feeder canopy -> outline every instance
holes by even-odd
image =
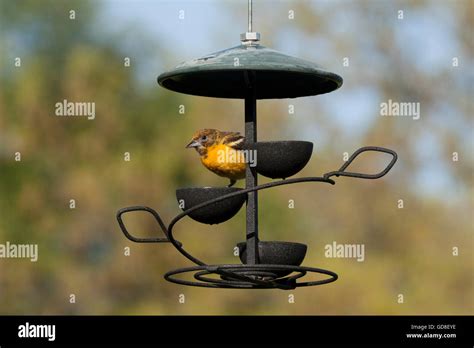
[[[342,78],[336,74],[326,71],[312,62],[286,55],[258,44],[254,45],[247,45],[243,44],[238,46],[221,51],[196,59],[181,63],[173,69],[162,74],[158,78],[158,83],[163,87],[181,93],[209,97],[243,99],[248,93],[249,87],[256,87],[256,99],[270,99],[293,98],[323,94],[338,89],[342,84]]]

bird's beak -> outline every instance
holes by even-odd
[[[201,145],[198,141],[194,140],[193,140],[185,147],[188,148],[193,148],[201,146]]]

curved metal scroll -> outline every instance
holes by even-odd
[[[126,238],[134,242],[141,243],[157,243],[170,242],[168,235],[168,230],[166,226],[157,212],[153,209],[149,207],[143,206],[131,206],[118,210],[116,216],[117,220],[120,227],[122,231]],[[131,234],[127,229],[122,219],[122,215],[129,212],[133,212],[135,211],[144,211],[152,214],[155,219],[166,237],[167,238],[148,238],[136,237]],[[180,245],[182,243],[176,242]]]
[[[171,278],[172,276],[182,272],[195,271],[203,271],[205,272],[196,274],[198,280],[203,281],[203,274],[216,273],[229,278],[233,278],[239,281],[259,287],[266,287],[267,282],[243,275],[236,274],[231,271],[233,267],[210,266],[193,256],[184,249],[181,243],[174,238],[173,233],[173,229],[176,223],[184,217],[196,210],[223,200],[239,195],[283,185],[305,182],[324,182],[334,185],[335,181],[329,178],[335,176],[343,176],[367,179],[377,179],[387,174],[396,162],[398,157],[395,151],[380,147],[368,146],[361,148],[354,152],[346,162],[341,166],[339,170],[326,173],[321,177],[311,177],[288,179],[278,181],[264,184],[251,188],[244,189],[221,196],[202,203],[184,211],[174,217],[167,228],[158,213],[151,208],[143,206],[136,206],[120,209],[117,214],[117,219],[120,227],[125,236],[130,240],[141,243],[162,242],[171,242],[176,249],[185,257],[200,267],[175,270],[167,273],[165,277],[168,280],[187,285],[195,285]],[[132,211],[145,211],[152,214],[167,238],[138,238],[131,235],[126,228],[122,220],[122,214]],[[375,174],[366,174],[346,171],[347,167],[354,161],[357,156],[366,151],[370,151],[387,153],[392,155],[392,159],[382,172]],[[281,284],[273,282],[268,287],[287,288],[295,288],[286,284]],[[311,283],[301,283],[307,285],[318,285]],[[335,279],[337,279],[337,275],[330,275]],[[286,266],[279,265],[278,267],[282,268]],[[313,271],[318,269],[305,269]]]
[[[388,173],[396,162],[398,157],[396,152],[392,150],[380,147],[370,146],[360,148],[353,153],[350,157],[341,167],[338,171],[334,171],[324,174],[323,178],[329,178],[332,176],[343,176],[359,178],[368,179],[377,179],[382,177]],[[346,169],[355,159],[358,155],[362,153],[368,151],[381,152],[390,154],[392,155],[392,159],[385,169],[379,173],[375,174],[368,174],[351,172],[347,172]]]

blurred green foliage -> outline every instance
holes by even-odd
[[[155,208],[168,220],[179,212],[173,192],[177,187],[225,185],[227,181],[204,170],[194,152],[183,149],[194,130],[205,127],[243,131],[243,102],[191,97],[170,92],[150,83],[144,88],[137,79],[134,65],[124,68],[120,38],[101,33],[96,1],[1,1],[0,186],[0,243],[39,243],[39,261],[0,259],[0,314],[472,314],[473,310],[473,242],[472,79],[465,83],[467,72],[455,74],[448,69],[428,72],[412,67],[407,74],[400,72],[408,65],[389,25],[382,19],[393,15],[399,7],[421,11],[440,6],[454,13],[459,27],[457,42],[472,64],[472,1],[431,2],[427,1],[380,2],[368,1],[337,2],[338,9],[358,17],[354,29],[359,37],[344,32],[333,36],[340,57],[350,50],[364,67],[348,74],[342,89],[350,90],[364,81],[376,86],[383,100],[402,95],[436,107],[438,99],[457,107],[457,113],[445,117],[461,127],[442,126],[429,118],[415,125],[411,121],[381,118],[374,112],[371,128],[356,138],[342,136],[341,126],[331,122],[330,110],[318,100],[325,98],[337,104],[337,94],[296,102],[300,115],[287,116],[287,101],[266,101],[259,103],[259,135],[261,139],[300,138],[300,132],[314,124],[328,141],[316,144],[315,155],[301,175],[321,174],[340,167],[343,151],[350,152],[363,145],[379,145],[394,148],[401,158],[392,172],[381,180],[368,182],[340,178],[335,186],[302,184],[260,193],[260,227],[262,239],[299,241],[309,245],[305,265],[332,269],[341,276],[337,282],[320,287],[294,290],[296,303],[288,304],[288,292],[274,290],[264,291],[214,290],[176,286],[162,279],[165,271],[190,264],[169,245],[141,245],[129,243],[119,231],[115,218],[117,208],[141,203]],[[268,47],[277,42],[276,30],[298,33],[302,48],[313,34],[328,35],[332,13],[325,13],[306,1],[270,3],[261,3],[260,11],[269,15],[258,19]],[[198,257],[213,263],[238,263],[232,248],[244,238],[244,210],[234,220],[211,227],[186,219],[176,228],[177,237]],[[419,192],[413,184],[413,174],[427,163],[419,158],[417,140],[427,129],[441,147],[453,184],[446,192]],[[54,104],[63,100],[96,102],[96,119],[54,117]],[[325,259],[324,245],[332,243],[365,243],[366,260],[362,264],[350,259]],[[156,234],[157,226],[145,215],[131,221],[135,230]],[[291,25],[271,20],[278,13],[292,7],[301,19]],[[141,34],[138,28],[132,33],[137,49],[136,56],[150,52],[150,41],[140,41]],[[169,60],[174,48],[156,45],[157,54]],[[235,2],[224,5],[227,12],[245,5]],[[73,22],[67,17],[71,7],[80,15]],[[462,161],[451,162],[451,153],[459,150]],[[161,71],[149,71],[149,80],[153,82]],[[22,56],[21,69],[13,65],[16,56]],[[185,116],[178,114],[179,104],[187,105]],[[178,294],[186,294],[186,304],[178,304]],[[236,38],[239,32],[233,27],[225,31]],[[405,304],[397,304],[397,294],[404,294]],[[354,40],[363,40],[367,46],[354,47]],[[14,161],[14,152],[21,152],[22,162]],[[76,209],[69,209],[69,199],[76,199]],[[124,152],[131,152],[131,162],[123,160]],[[295,200],[295,209],[288,209],[288,199]],[[397,209],[397,200],[404,199],[404,209]],[[459,247],[459,257],[451,256],[454,246]],[[69,303],[69,294],[76,294],[76,304]],[[131,256],[124,256],[124,247],[131,247]],[[317,54],[322,59],[330,59],[323,50]],[[471,131],[461,132],[467,123]],[[216,42],[216,50],[226,47]]]

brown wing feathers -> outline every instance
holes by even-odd
[[[241,135],[237,132],[221,132],[221,143],[226,145],[235,149],[242,149],[242,147],[245,141],[245,137]]]

